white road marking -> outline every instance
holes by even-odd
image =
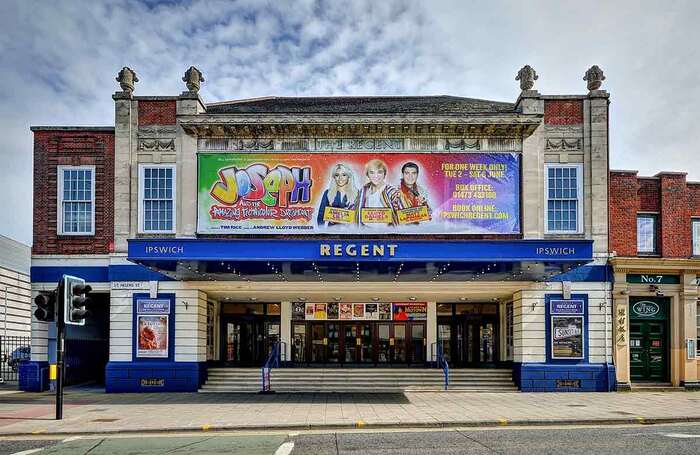
[[[14,453],[10,455],[27,455],[36,453],[43,450],[43,448],[38,448],[36,449],[32,449]]]
[[[80,436],[72,436],[74,437],[70,437],[63,440],[62,443],[65,443],[77,440],[83,438]]]
[[[289,455],[292,451],[294,447],[294,443],[292,442],[285,442],[279,446],[274,455]]]
[[[287,436],[291,437],[295,437],[299,435],[299,432],[292,432],[287,434],[289,435]]]
[[[664,436],[672,438],[680,438],[685,439],[696,438],[700,438],[700,434],[694,434],[674,433],[669,433],[667,434],[663,434]]]

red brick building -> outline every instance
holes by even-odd
[[[697,385],[697,278],[700,264],[700,183],[688,182],[685,173],[663,172],[651,177],[639,177],[636,171],[610,171],[609,240],[615,279],[614,291],[615,305],[614,331],[618,386],[625,387],[636,382],[669,382],[675,386],[693,387]]]

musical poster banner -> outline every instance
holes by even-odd
[[[365,153],[340,154],[334,153],[295,154],[287,153],[200,153],[198,157],[198,232],[212,234],[315,234],[319,233],[376,234],[406,233],[428,234],[520,234],[520,157],[518,153],[393,153],[387,154]]]
[[[292,307],[292,320],[383,320],[388,321],[427,320],[427,304],[423,302],[389,303],[343,303],[339,302],[323,303],[309,303],[293,302]]]

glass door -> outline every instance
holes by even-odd
[[[307,359],[306,350],[306,323],[295,323],[292,327],[292,361],[296,364],[301,364],[306,363]]]
[[[438,344],[440,348],[435,354],[437,357],[441,351],[443,356],[447,362],[452,362],[452,351],[451,347],[452,343],[452,327],[450,323],[439,323],[438,326]],[[439,358],[431,360],[434,361],[438,361],[439,363]]]
[[[375,363],[373,355],[373,348],[372,325],[369,323],[359,324],[360,356],[359,362],[367,364],[368,363]]]
[[[340,357],[340,323],[335,322],[327,324],[327,348],[326,353],[327,357],[326,361],[329,363],[339,363],[341,358]]]
[[[310,325],[310,349],[311,347],[310,360],[311,363],[326,363],[326,348],[328,343],[328,339],[326,336],[326,327],[324,323],[314,323]]]
[[[379,323],[377,326],[377,363],[382,364],[387,364],[391,362],[392,346],[395,340],[390,335],[391,329],[391,325],[387,323]]]
[[[425,333],[425,323],[410,323],[411,333],[411,350],[409,362],[415,364],[425,364],[425,349],[426,344]]]
[[[480,341],[479,350],[479,363],[495,363],[495,323],[488,321],[482,321],[479,327],[479,337]]]
[[[392,363],[407,363],[407,352],[406,323],[396,323],[393,325],[394,337],[394,345]]]
[[[353,324],[344,324],[343,329],[343,340],[344,354],[343,363],[351,364],[358,363],[360,339],[358,335],[359,333],[359,329],[357,325]]]

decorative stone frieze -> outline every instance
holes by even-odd
[[[467,150],[471,149],[476,150],[480,150],[480,146],[481,144],[479,139],[463,138],[458,139],[445,139],[445,150]]]
[[[564,151],[573,150],[581,150],[581,142],[582,142],[580,138],[568,139],[567,138],[555,139],[548,138],[546,141],[546,150]]]
[[[140,139],[138,145],[139,151],[150,152],[173,151],[175,150],[175,139]]]
[[[174,138],[178,128],[174,125],[149,125],[139,127],[138,132],[139,138],[160,138],[172,136]]]

